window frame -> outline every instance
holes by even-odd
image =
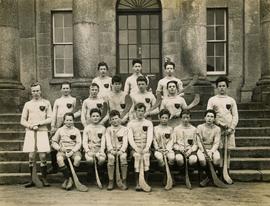
[[[224,18],[224,40],[208,40],[206,37],[206,46],[208,49],[208,43],[212,43],[215,45],[219,43],[223,43],[224,45],[224,58],[223,56],[224,62],[224,70],[222,71],[207,71],[207,64],[206,67],[207,75],[211,76],[218,75],[227,75],[228,73],[228,8],[224,7],[209,7],[207,8],[207,12],[210,10],[215,10],[213,11],[219,10],[223,10]],[[214,59],[214,63],[215,67],[216,70],[216,58],[219,57],[223,57],[221,56],[217,56],[216,53],[216,46],[214,46],[214,56],[208,56],[207,51],[206,52],[206,58],[211,57],[215,58]],[[211,27],[214,26],[214,36],[216,39],[216,28],[217,26],[221,26],[220,24],[216,24],[216,12],[214,12],[214,22],[212,26],[211,24]],[[206,30],[209,26],[206,21]],[[205,61],[208,62],[208,60]]]
[[[60,9],[58,10],[53,10],[51,11],[52,21],[52,59],[53,57],[52,66],[53,72],[52,74],[53,78],[72,78],[75,76],[74,73],[74,66],[73,68],[73,72],[71,73],[57,73],[56,70],[56,50],[55,52],[56,46],[61,45],[72,45],[72,50],[73,48],[73,41],[71,42],[55,42],[55,14],[71,13],[73,19],[72,9]],[[72,26],[72,37],[73,35],[73,24]],[[73,56],[72,55],[72,64],[74,60]],[[63,34],[64,36],[64,33]],[[65,70],[65,67],[64,68]]]

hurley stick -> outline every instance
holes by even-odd
[[[142,191],[149,192],[151,191],[151,187],[146,183],[144,176],[144,165],[143,154],[141,154],[140,162],[139,167],[140,167],[139,172],[139,183],[140,187],[144,190]]]
[[[32,177],[32,180],[37,187],[39,188],[43,187],[43,184],[39,178],[37,174],[37,165],[36,161],[37,147],[37,132],[38,131],[34,130],[34,146],[33,161]]]
[[[119,165],[119,156],[117,152],[116,157],[116,182],[117,186],[121,189],[124,189],[124,185],[123,185],[120,172]]]
[[[163,153],[163,157],[165,165],[167,180],[166,182],[165,189],[168,190],[172,189],[173,185],[173,182],[170,170],[167,159],[166,154],[165,152],[161,152]],[[165,135],[162,135],[161,139],[162,143],[163,150],[164,148],[165,150],[164,140],[165,139],[163,139]]]
[[[96,158],[97,157],[94,157],[94,161],[95,175],[97,184],[100,189],[102,189],[102,185],[100,180],[97,167]]]
[[[231,178],[228,173],[228,169],[227,171],[228,166],[227,163],[228,163],[227,156],[227,147],[228,149],[227,134],[225,130],[224,135],[224,151],[223,166],[223,177],[226,182],[226,183],[230,184],[234,183],[233,182]]]
[[[184,150],[183,154],[185,163],[185,182],[186,186],[188,189],[192,189],[191,183],[190,182],[188,171],[188,158],[185,152],[186,152],[186,139],[184,135],[184,131],[183,133],[184,141]]]
[[[69,165],[72,175],[76,189],[81,192],[87,192],[88,190],[88,189],[85,185],[81,184],[81,182],[79,180],[75,171],[72,163],[69,157],[67,157],[67,158]]]

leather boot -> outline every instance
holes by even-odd
[[[70,175],[70,174],[67,167],[65,166],[62,167],[58,169],[62,172],[65,179],[62,185],[62,188],[65,189],[66,189],[67,185]]]
[[[32,174],[33,166],[29,166],[30,175],[31,179],[31,181],[25,184],[24,187],[27,188],[34,187],[35,185],[33,181],[32,180]]]
[[[108,190],[112,190],[114,187],[114,174],[115,166],[113,165],[107,165],[108,174],[109,182],[107,189]]]
[[[128,165],[126,164],[122,165],[121,166],[121,172],[122,176],[123,190],[127,190],[128,189],[126,181],[127,177],[127,173]]]
[[[46,177],[47,179],[47,166],[43,166],[42,165],[41,170],[42,175],[41,180],[43,184],[43,186],[48,187],[51,185],[48,183]]]

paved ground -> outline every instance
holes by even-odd
[[[29,206],[33,205],[38,206],[63,206],[104,205],[131,206],[135,205],[144,206],[160,206],[174,205],[197,206],[226,206],[248,206],[252,205],[257,206],[270,205],[270,183],[236,183],[227,189],[219,189],[215,187],[211,187],[203,188],[195,187],[190,191],[183,186],[178,186],[170,191],[165,191],[158,186],[154,186],[152,193],[136,192],[131,188],[126,191],[122,191],[118,190],[108,191],[104,189],[100,190],[93,186],[89,186],[89,191],[85,193],[76,191],[75,189],[71,191],[65,191],[61,189],[59,185],[53,185],[49,188],[37,189],[36,188],[26,189],[21,185],[5,186],[0,186],[0,206]]]

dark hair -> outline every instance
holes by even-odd
[[[117,110],[112,110],[109,115],[110,117],[111,118],[115,116],[119,116],[120,118],[120,112]]]
[[[119,83],[122,83],[122,80],[120,76],[116,75],[112,77],[112,84],[117,83],[115,82]]]
[[[175,70],[175,63],[170,61],[168,61],[164,63],[164,68],[165,70],[168,65],[172,65]]]
[[[147,86],[148,82],[148,81],[146,77],[144,76],[140,76],[136,79],[137,83],[140,81],[144,81],[146,84]]]
[[[94,108],[90,110],[90,116],[94,113],[98,113],[101,117],[101,112],[98,108]]]
[[[64,85],[69,85],[69,88],[71,88],[71,83],[67,81],[63,82],[61,84],[61,90],[63,86]]]
[[[190,110],[185,109],[187,110],[182,110],[181,115],[180,113],[180,117],[181,119],[184,114],[185,114],[190,116],[191,118],[191,114]]]
[[[141,64],[142,66],[142,60],[140,59],[133,59],[132,62],[132,66],[133,66],[137,63]]]
[[[41,84],[39,82],[35,82],[31,84],[30,87],[32,88],[33,87],[40,86],[41,89]]]
[[[135,111],[137,111],[137,109],[144,108],[144,112],[146,109],[146,107],[144,103],[137,103],[134,108]]]
[[[94,87],[98,87],[99,90],[99,85],[95,83],[91,83],[89,88]]]
[[[217,87],[219,82],[223,82],[224,81],[225,82],[227,87],[229,87],[229,82],[228,78],[224,76],[221,76],[217,78],[215,84],[216,82],[216,87]]]
[[[169,116],[169,118],[171,114],[170,113],[168,109],[162,109],[159,113],[159,117],[161,117],[165,114]]]
[[[176,85],[177,91],[179,89],[178,86],[178,85],[177,81],[172,80],[168,82],[167,83],[167,90],[170,83],[174,83]]]
[[[99,62],[98,65],[97,69],[98,71],[101,66],[105,66],[108,71],[108,66],[106,62]]]
[[[205,117],[208,113],[212,113],[214,116],[215,119],[216,117],[216,113],[213,109],[209,109],[205,111],[204,116]]]
[[[65,113],[63,119],[64,119],[64,121],[67,116],[71,116],[73,119],[73,121],[75,117],[73,113],[71,112],[67,112],[69,113]]]

